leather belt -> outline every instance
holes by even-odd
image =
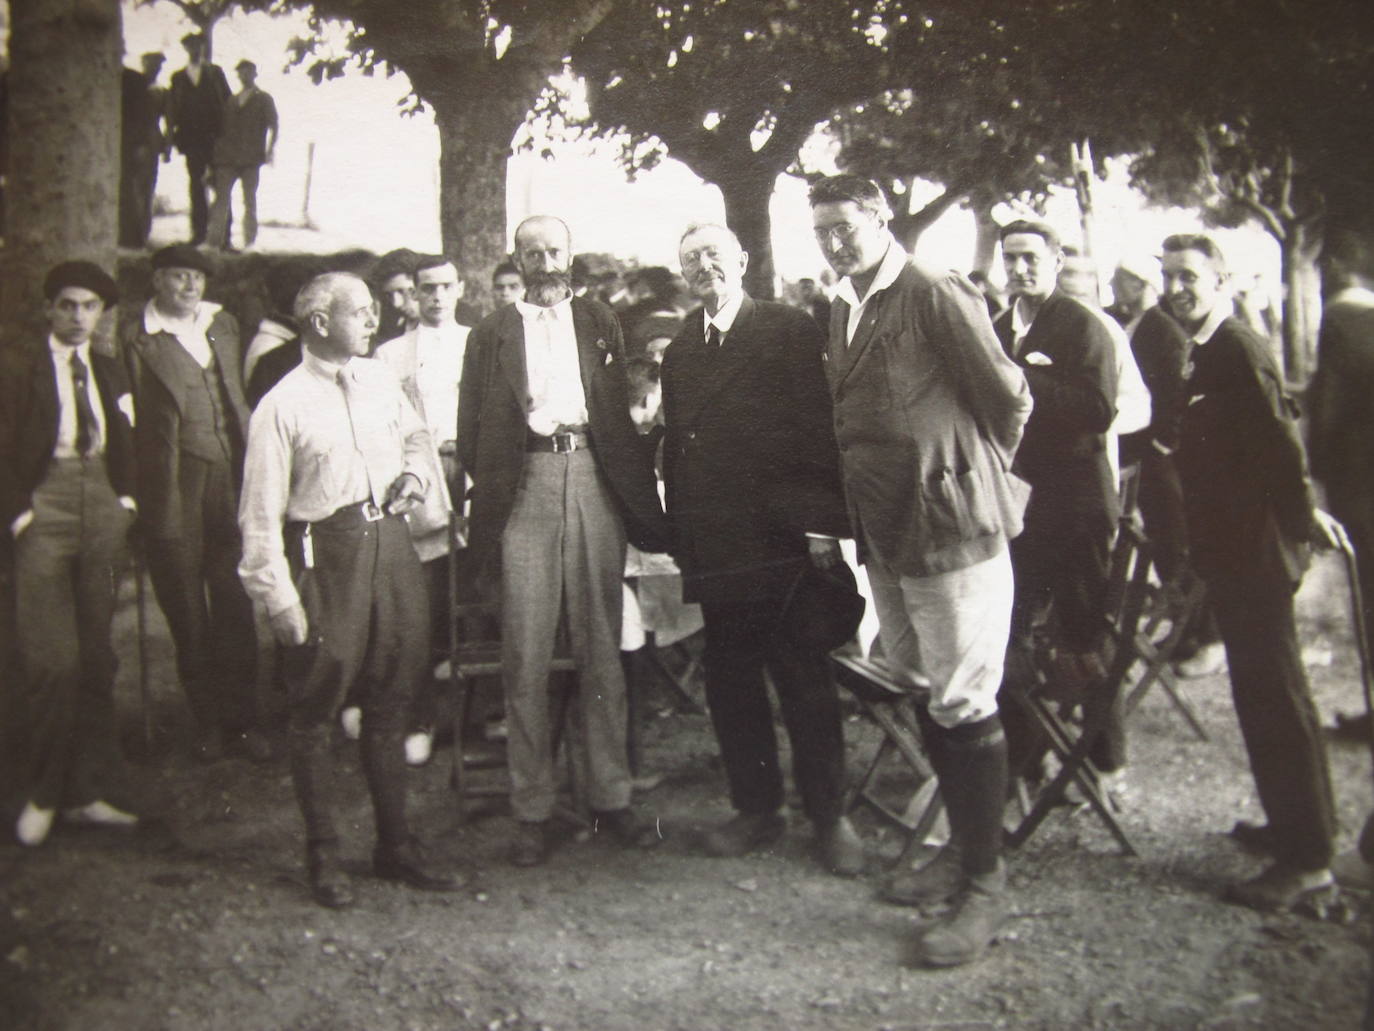
[[[389,513],[369,499],[340,507],[325,518],[301,525],[323,529],[342,529],[380,521],[388,517]]]
[[[569,431],[546,436],[531,432],[526,435],[526,452],[564,453],[592,448],[591,435],[584,431]]]

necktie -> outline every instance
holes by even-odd
[[[76,411],[76,451],[84,458],[92,449],[96,428],[96,418],[90,402],[88,387],[88,370],[77,353],[73,352],[70,359],[71,374],[74,391]]]
[[[349,369],[345,366],[336,376],[343,395],[355,447],[362,456],[371,500],[380,507],[383,501],[388,484],[382,466],[374,449],[370,448],[371,438],[366,432],[359,434],[354,416],[354,409],[359,389]]]
[[[708,325],[707,338],[708,350],[713,351],[717,351],[723,342],[721,332],[716,324],[712,323]]]

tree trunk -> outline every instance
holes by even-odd
[[[7,344],[42,328],[42,281],[51,265],[76,257],[93,260],[114,275],[116,258],[122,34],[120,0],[12,0],[6,132],[10,141],[6,184],[3,269],[0,279],[0,327]]]
[[[1282,358],[1285,377],[1290,383],[1301,385],[1306,383],[1311,373],[1320,319],[1320,277],[1315,263],[1321,247],[1321,233],[1308,223],[1296,222],[1289,227],[1288,238],[1281,242],[1281,260],[1284,289],[1282,339]]]
[[[999,240],[1000,227],[991,214],[991,202],[975,199],[970,202],[975,219],[976,234],[972,270],[980,271],[986,275],[991,271]]]
[[[777,176],[775,171],[767,169],[735,172],[720,176],[716,184],[721,191],[724,201],[727,225],[738,237],[743,248],[749,255],[749,262],[744,281],[746,292],[758,299],[774,299],[778,293],[772,249],[770,205]]]
[[[443,250],[455,263],[467,287],[465,298],[482,309],[489,307],[491,271],[507,256],[507,213],[506,198],[507,166],[514,135],[525,117],[523,108],[515,118],[505,109],[510,105],[446,100],[433,103],[440,140],[440,214]]]

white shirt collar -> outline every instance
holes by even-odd
[[[527,302],[522,299],[514,302],[515,306],[525,322],[546,321],[571,322],[571,297],[567,297],[548,308]]]
[[[89,370],[90,364],[90,341],[88,340],[83,344],[73,347],[62,342],[50,333],[48,337],[48,344],[53,357],[69,362],[72,355],[79,355]]]
[[[850,277],[844,277],[836,287],[835,296],[848,304],[851,311],[857,310],[867,299],[879,291],[890,287],[896,280],[907,263],[909,255],[889,231],[888,236],[888,248],[882,259],[875,277],[865,297],[860,300]]]
[[[1218,302],[1196,332],[1192,334],[1191,339],[1193,343],[1200,345],[1208,343],[1224,320],[1232,313],[1232,306],[1228,298],[1219,298]]]
[[[723,338],[728,333],[738,315],[745,294],[741,291],[728,300],[714,316],[707,315],[704,308],[703,335],[709,334],[709,326],[715,325]]]
[[[200,334],[206,334],[215,314],[221,310],[221,306],[213,302],[201,301],[191,317],[184,319],[179,319],[161,312],[153,300],[149,300],[145,306],[144,315],[144,328],[150,334],[165,332],[176,337],[188,331]]]

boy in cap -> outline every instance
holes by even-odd
[[[100,826],[132,826],[138,817],[105,801],[104,792],[119,763],[114,723],[113,684],[117,662],[109,639],[119,570],[122,565],[127,531],[134,518],[134,408],[125,373],[117,361],[91,350],[91,337],[104,311],[118,300],[115,282],[101,268],[89,262],[71,260],[49,270],[44,285],[49,332],[46,340],[0,349],[0,522],[12,553],[26,751],[22,761],[27,800],[15,827],[20,844],[36,847],[47,838],[58,811],[70,822]]]

